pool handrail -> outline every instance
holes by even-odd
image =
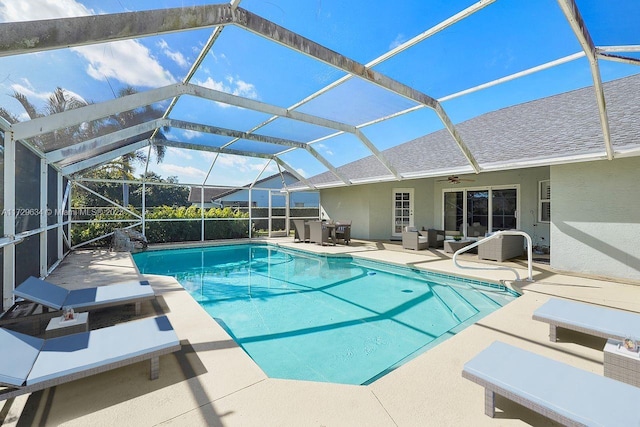
[[[487,267],[465,267],[460,265],[457,260],[457,256],[462,253],[477,247],[482,244],[499,237],[503,235],[520,235],[525,237],[527,241],[528,273],[527,281],[532,282],[534,281],[532,274],[532,239],[527,233],[519,230],[501,230],[493,233],[489,236],[478,240],[475,242],[456,251],[453,256],[453,261],[455,266],[461,269],[471,269],[494,270],[508,270],[513,272],[516,276],[516,281],[521,281],[520,276],[517,270],[513,268],[505,266]]]

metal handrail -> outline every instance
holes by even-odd
[[[502,231],[498,231],[487,237],[479,240],[456,251],[453,256],[453,262],[458,268],[465,269],[496,270],[508,270],[513,272],[516,276],[516,281],[521,281],[520,276],[517,270],[513,268],[505,266],[487,267],[486,268],[480,267],[464,267],[457,263],[457,256],[462,253],[477,247],[482,244],[503,235],[523,235],[527,240],[528,270],[528,276],[527,281],[532,282],[534,281],[532,277],[532,239],[528,234],[522,231],[514,230],[504,230]]]

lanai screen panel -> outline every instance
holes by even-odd
[[[215,88],[232,94],[253,99],[283,108],[287,108],[345,74],[336,68],[328,65],[243,29],[233,26],[226,26],[192,79],[192,83],[203,86]]]
[[[361,130],[374,145],[380,150],[384,150],[399,145],[443,128],[443,123],[432,109],[425,107],[397,116],[391,119],[379,122],[363,127]]]
[[[359,138],[352,134],[345,133],[313,144],[312,146],[329,161],[332,165],[337,167],[371,155],[371,151],[361,142]]]
[[[511,2],[497,1],[459,22],[443,30],[379,65],[375,69],[436,98],[448,95],[581,51],[581,48],[555,0],[542,0],[534,2]],[[482,105],[478,105],[476,114],[488,111]],[[528,27],[533,31],[521,31]]]
[[[360,78],[352,78],[320,95],[296,109],[300,111],[333,120],[343,122],[355,126],[360,125],[398,113],[418,105],[417,103]]]

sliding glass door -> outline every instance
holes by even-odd
[[[443,222],[447,236],[462,235],[466,237],[482,237],[488,232],[519,228],[519,223],[517,215],[518,205],[518,187],[512,187],[445,190],[443,196]]]

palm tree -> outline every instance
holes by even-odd
[[[162,112],[152,106],[146,106],[116,114],[104,119],[60,129],[50,133],[42,135],[29,141],[44,151],[51,151],[66,145],[71,141],[82,141],[152,120],[161,116]],[[49,97],[41,112],[34,105],[23,93],[15,91],[12,96],[20,103],[30,119],[46,116],[89,105],[89,103],[58,86]],[[135,152],[123,156],[98,168],[113,172],[120,171],[122,178],[130,178],[133,170],[133,163],[143,163],[147,162],[147,156],[140,152]],[[12,124],[19,121],[18,117],[0,106],[0,116]],[[165,147],[154,145],[155,154],[158,163],[163,160],[165,153]],[[122,97],[136,93],[135,89],[131,87],[125,87],[119,91],[118,96]],[[153,132],[149,132],[134,139],[123,141],[124,144],[151,137]],[[160,139],[167,139],[161,130],[156,133],[155,138]]]

